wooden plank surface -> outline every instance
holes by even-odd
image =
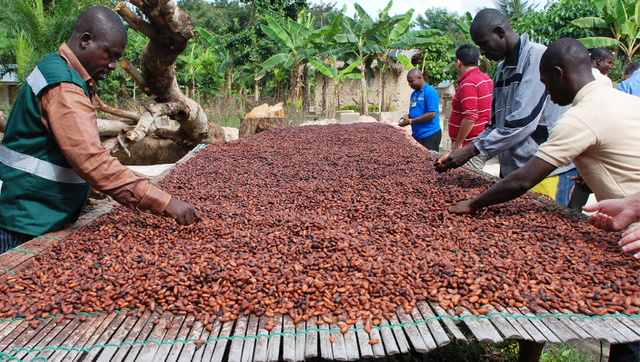
[[[640,336],[617,319],[613,317],[605,317],[604,320],[607,323],[618,332],[631,342],[635,342],[640,340]]]
[[[343,335],[345,342],[347,354],[347,359],[350,361],[355,361],[360,359],[360,355],[359,351],[358,342],[356,335],[355,328],[350,328],[356,326],[350,326],[349,330]]]
[[[500,308],[496,310],[504,314],[505,315],[505,319],[515,328],[524,340],[530,341],[534,341],[534,339],[529,333],[525,327],[505,309],[502,307],[498,307]],[[536,329],[531,324],[531,328]],[[547,340],[542,337],[545,342]],[[535,331],[540,333],[537,330]]]
[[[556,318],[551,316],[542,316],[551,313],[543,308],[539,308],[536,313],[537,316],[541,317],[540,319],[549,329],[553,331],[554,334],[564,342],[568,342],[573,341],[580,339],[578,335],[572,331]],[[521,310],[527,315],[534,314],[526,307],[522,307]]]
[[[114,344],[118,346],[109,346],[105,347],[100,354],[97,360],[99,362],[106,362],[111,361],[111,358],[115,355],[119,348],[117,347],[120,346],[130,332],[133,332],[138,321],[138,318],[135,316],[131,316],[126,318],[122,324],[118,328],[109,340],[109,344]],[[149,311],[145,311],[140,319],[144,319],[146,322],[151,314]],[[99,316],[106,317],[106,313]],[[123,346],[120,348],[124,348],[124,344]],[[90,335],[94,333],[92,332]]]
[[[376,339],[381,340],[379,328],[372,328],[371,336],[364,331],[364,322],[360,317],[356,321],[356,325],[351,327],[356,327],[356,335],[362,359],[363,358],[368,358],[379,357],[384,356],[384,348],[381,343],[377,343],[377,347],[380,354],[375,354],[374,351],[375,346],[369,344],[370,339]]]
[[[486,343],[499,343],[503,341],[502,337],[499,334],[493,327],[488,320],[484,319],[478,319],[473,315],[465,308],[458,307],[463,311],[459,315],[478,341]],[[483,321],[489,322],[490,327],[485,323]]]
[[[196,351],[196,347],[195,340],[202,339],[202,335],[204,328],[202,321],[194,318],[193,325],[191,328],[187,337],[187,341],[181,351],[178,357],[177,362],[187,362],[192,361]],[[202,349],[203,345],[199,347]]]
[[[518,309],[510,307],[508,308],[500,307],[498,310],[506,314],[513,316],[513,319],[522,326],[536,343],[544,343],[548,342],[548,341],[544,334],[537,329],[527,318],[517,318],[519,317],[523,317],[523,315]]]
[[[218,337],[219,340],[216,344],[214,352],[212,357],[212,361],[221,361],[225,353],[226,347],[229,341],[227,337],[229,337],[233,328],[235,321],[230,321],[223,324],[220,333]]]
[[[307,330],[305,342],[305,358],[307,359],[319,357],[318,348],[318,343],[319,333],[315,328],[317,327],[316,322],[318,317],[310,317],[306,323],[306,328]]]
[[[280,349],[281,337],[278,333],[282,333],[283,323],[283,314],[276,314],[274,318],[275,325],[269,336],[268,351],[268,362],[278,362],[280,357]]]
[[[80,322],[77,328],[71,332],[71,333],[61,346],[68,348],[74,348],[81,349],[88,338],[92,335],[95,330],[91,328],[98,315],[93,314],[88,316],[84,322]],[[55,352],[48,360],[48,362],[71,361],[79,352],[61,349]],[[79,319],[81,317],[75,317]]]
[[[381,322],[379,330],[381,344],[384,344],[384,349],[388,355],[400,354],[400,350],[388,321],[384,318]],[[369,339],[377,339],[373,337],[373,331],[376,330],[372,328],[372,332]],[[377,352],[376,353],[376,357],[378,357]],[[375,350],[375,344],[374,346],[374,352]]]
[[[231,344],[228,359],[229,362],[241,362],[242,358],[243,345],[245,341],[242,337],[244,337],[246,333],[248,321],[249,317],[244,315],[240,315],[236,321],[236,325],[233,331],[233,339],[231,340]]]
[[[301,362],[305,360],[305,353],[307,333],[303,333],[306,331],[307,326],[306,321],[302,320],[295,326],[297,335],[296,336],[296,345],[295,362]]]
[[[553,343],[560,343],[561,341],[542,321],[537,318],[530,318],[532,319],[527,319],[530,323],[534,325],[538,331],[542,334],[547,341]],[[516,310],[518,314],[531,317],[535,315],[529,311],[528,313],[521,309],[511,308],[510,311],[515,315]],[[522,318],[518,320],[523,320]]]
[[[172,321],[172,327],[168,330],[167,330],[157,351],[154,357],[154,360],[161,361],[165,361],[174,346],[174,341],[176,340],[179,333],[182,328],[185,321],[185,315],[175,315]]]
[[[437,304],[433,304],[433,309],[436,311],[437,315],[441,317],[441,320],[449,330],[456,340],[460,343],[468,344],[468,341],[464,335],[456,325],[455,322],[454,317],[450,316],[444,309]]]
[[[263,315],[260,319],[258,327],[258,337],[256,341],[255,349],[254,354],[254,362],[266,362],[268,358],[268,336],[269,332],[264,328],[268,321],[268,317]]]
[[[202,348],[203,352],[201,356],[202,357],[196,356],[203,361],[207,362],[212,360],[213,354],[216,347],[219,342],[217,339],[219,337],[223,324],[217,318],[214,322],[209,322],[212,326],[210,333],[207,339],[206,347]]]
[[[591,320],[600,327],[605,333],[608,337],[608,338],[612,338],[616,341],[611,343],[629,343],[629,340],[608,324],[607,322],[600,318],[595,318]]]
[[[92,349],[85,355],[81,354],[77,355],[77,359],[82,358],[86,360],[92,360],[102,352],[104,348],[91,348],[96,345],[103,345],[108,342],[111,337],[122,323],[127,317],[125,312],[121,312],[117,314],[108,314],[100,324],[90,333],[83,346],[84,349]]]
[[[54,318],[47,318],[46,321],[41,321],[40,325],[35,336],[28,341],[24,344],[17,344],[11,347],[19,349],[24,347],[24,350],[19,350],[14,353],[10,350],[8,352],[13,355],[20,360],[30,352],[27,352],[34,348],[41,341],[49,335],[52,329],[56,327],[56,323],[54,322]]]
[[[411,344],[416,351],[422,353],[426,353],[431,349],[435,349],[436,345],[428,332],[427,335],[430,339],[430,343],[428,347],[428,345],[420,331],[419,331],[417,326],[412,324],[414,322],[410,315],[409,316],[403,308],[399,308],[396,312],[397,317],[400,322],[403,323],[403,328],[407,335]],[[421,326],[425,327],[424,324]]]
[[[408,342],[404,333],[403,327],[399,326],[393,326],[392,329],[395,337],[398,344],[398,347],[401,353],[408,353],[410,349],[410,346]],[[397,324],[401,324],[397,316],[398,315],[394,315],[390,320],[391,325]]]
[[[196,362],[201,362],[205,351],[209,345],[209,341],[213,336],[214,328],[213,330],[214,322],[210,320],[208,326],[212,327],[210,332],[204,324],[204,319],[202,322],[203,329],[199,338],[205,342],[200,348],[195,348],[195,350],[192,359],[189,361]],[[211,348],[213,349],[215,345],[215,341],[211,341],[213,345]]]
[[[492,314],[489,319],[493,324],[502,334],[506,338],[525,339],[503,316],[496,314]],[[499,312],[491,305],[489,304],[482,307],[485,308],[489,311],[489,315],[490,314]]]
[[[154,326],[146,342],[140,351],[138,358],[141,361],[152,361],[160,347],[159,344],[163,339],[167,331],[167,323],[171,323],[175,317],[171,312],[167,311],[162,316],[159,320],[158,324]],[[127,358],[127,361],[133,362],[133,359]]]
[[[319,335],[321,357],[324,359],[328,359],[333,360],[333,349],[330,342],[330,334],[328,330],[331,327],[326,323],[321,324],[317,327],[320,329]],[[317,318],[321,321],[321,316]]]
[[[632,330],[637,334],[640,335],[640,326],[632,322],[630,318],[621,316],[618,316],[617,319],[628,328]]]
[[[28,350],[32,348],[40,341],[47,332],[43,330],[49,330],[54,327],[51,325],[53,318],[48,318],[48,319],[41,321],[36,329],[28,328],[17,338],[12,341],[2,341],[2,345],[6,345],[5,349],[0,349],[3,352],[15,356],[17,356],[20,352],[22,356],[28,353],[25,351],[20,351],[21,348]]]
[[[27,330],[31,329],[28,323],[21,320],[6,336],[2,339],[0,339],[0,350],[4,349],[8,346],[22,334]]]
[[[247,338],[243,346],[242,358],[241,361],[244,362],[253,362],[254,349],[256,342],[256,338]],[[258,326],[260,318],[253,314],[249,318],[247,326],[246,335],[256,336],[258,332]]]
[[[427,320],[426,324],[431,334],[435,341],[438,346],[443,346],[449,344],[451,341],[449,337],[438,320],[435,318],[435,315],[431,308],[425,301],[417,302],[417,308],[412,309],[412,314],[414,321],[423,320]]]
[[[330,338],[333,338],[334,342],[331,343],[332,348],[333,350],[333,354],[334,360],[341,361],[347,361],[348,357],[345,340],[337,325],[334,320],[334,323],[330,324],[329,329],[331,330],[330,334]]]
[[[566,326],[570,329],[582,339],[593,339],[593,337],[587,332],[566,316],[563,316],[561,312],[558,310],[551,310],[551,311],[554,315],[558,315],[559,320]]]
[[[51,329],[50,333],[37,344],[34,349],[41,349],[47,346],[54,346],[53,341],[59,333],[65,329],[70,322],[71,321],[67,319],[63,319],[61,323],[57,324],[53,329]],[[29,361],[35,358],[40,355],[40,352],[33,350],[26,355],[23,359]],[[42,352],[46,352],[46,350]]]
[[[283,333],[288,332],[283,335],[282,341],[283,345],[282,350],[282,359],[286,362],[295,362],[296,351],[295,330],[295,326],[293,323],[293,319],[288,315],[284,315],[283,324]]]
[[[575,315],[570,310],[564,310],[565,314],[570,315],[569,319],[588,333],[594,338],[602,341],[606,341],[610,343],[615,343],[615,339],[611,338],[611,342],[609,340],[607,333],[600,328],[596,323],[589,319],[583,319]]]
[[[107,358],[103,359],[101,355],[99,362],[106,362],[111,361],[118,362],[123,361],[129,352],[136,355],[142,347],[138,345],[130,346],[128,343],[132,343],[145,340],[151,331],[153,326],[152,319],[157,317],[158,315],[149,311],[146,311],[139,320],[134,316],[129,317],[128,319],[136,321],[133,327],[130,331],[122,330],[121,333],[126,333],[126,339],[122,342],[128,342],[120,347],[121,348],[115,350],[115,354],[112,359]],[[107,349],[112,348],[116,348],[114,347],[107,347]]]

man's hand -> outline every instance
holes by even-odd
[[[449,212],[455,214],[471,214],[476,212],[477,210],[472,205],[472,200],[465,200],[467,201],[462,201],[455,204],[451,207],[449,208]]]
[[[634,251],[640,249],[640,224],[623,233],[623,238],[619,241],[619,245],[622,246],[622,250],[626,252]],[[633,255],[636,259],[640,259],[640,252]]]
[[[627,205],[626,199],[612,199],[608,200],[604,200],[592,205],[584,206],[582,211],[593,212],[598,212],[589,216],[588,222],[595,227],[607,231],[619,231],[624,229],[637,220],[637,216],[633,209]]]
[[[409,126],[410,118],[409,114],[407,114],[402,117],[401,118],[398,125],[401,127]]]
[[[582,177],[582,176],[579,175],[571,178],[571,179],[575,181],[575,184],[577,188],[585,192],[589,192],[588,193],[592,192],[591,190]]]
[[[451,152],[442,155],[440,159],[435,163],[435,167],[436,171],[441,172],[445,172],[451,169],[460,167],[466,163],[470,159],[479,153],[473,144],[469,144],[469,145]]]
[[[189,225],[201,219],[201,215],[195,208],[191,203],[184,202],[172,197],[169,202],[164,211],[164,215],[174,218],[178,224],[183,225]]]

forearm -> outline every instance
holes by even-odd
[[[636,193],[636,194],[629,196],[624,199],[625,201],[629,206],[629,208],[633,210],[635,216],[640,219],[640,193]]]
[[[461,123],[459,131],[456,139],[456,143],[463,144],[465,140],[473,128],[475,124],[473,120],[466,118],[464,118]]]

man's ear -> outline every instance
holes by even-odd
[[[94,41],[94,40],[91,34],[87,32],[84,32],[80,37],[80,45],[81,45],[83,49],[87,47],[89,43]]]
[[[553,70],[553,74],[559,79],[562,79],[564,75],[563,69],[558,66],[554,66]]]
[[[493,29],[493,33],[497,35],[500,39],[504,39],[506,35],[504,28],[501,26],[497,26]]]

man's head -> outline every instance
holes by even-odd
[[[541,81],[545,86],[548,91],[551,100],[561,106],[565,106],[571,104],[575,96],[582,87],[594,79],[591,69],[588,50],[581,43],[574,39],[568,38],[562,38],[552,43],[546,50],[541,59],[539,68]]]
[[[640,62],[631,62],[625,67],[624,72],[624,78],[627,79],[633,75],[639,68],[640,70]]]
[[[603,47],[599,47],[592,50],[590,57],[591,67],[597,69],[604,75],[608,75],[611,69],[611,65],[613,60],[613,53],[609,50]]]
[[[90,76],[97,81],[104,80],[105,76],[111,71],[116,69],[116,63],[123,53],[127,42],[127,34],[121,19],[116,13],[105,7],[96,6],[88,9],[81,14],[76,21],[74,30],[68,42],[68,45]]]
[[[469,44],[462,44],[456,51],[456,69],[460,75],[464,74],[469,70],[478,66],[479,62],[479,52],[476,46]]]
[[[410,87],[415,90],[418,91],[424,86],[425,82],[422,72],[417,68],[413,68],[408,72],[407,76],[407,80]]]
[[[470,28],[470,35],[475,44],[480,47],[480,51],[487,59],[495,61],[500,61],[506,56],[510,56],[516,45],[519,37],[514,31],[508,19],[499,11],[495,9],[482,9],[475,17]]]

